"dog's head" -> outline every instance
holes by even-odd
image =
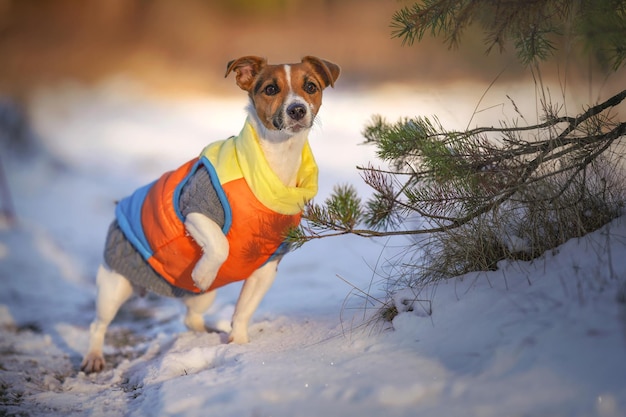
[[[304,57],[300,63],[292,64],[268,65],[264,58],[253,56],[245,56],[228,63],[225,77],[231,72],[236,72],[236,84],[242,89],[248,92],[254,111],[258,120],[268,131],[280,131],[290,136],[311,127],[322,102],[322,90],[329,86],[333,86],[340,73],[340,68],[336,64],[311,56]]]

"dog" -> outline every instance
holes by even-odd
[[[120,201],[106,239],[104,261],[97,273],[96,317],[90,326],[89,346],[80,368],[87,373],[101,371],[105,365],[102,349],[107,328],[121,306],[136,291],[151,291],[162,295],[182,298],[187,310],[184,322],[191,331],[206,331],[203,315],[215,299],[216,289],[235,281],[244,281],[232,318],[228,343],[249,343],[248,326],[253,314],[275,278],[279,261],[288,250],[287,232],[298,225],[303,207],[317,192],[317,168],[308,143],[308,135],[322,103],[322,91],[329,86],[333,87],[340,74],[340,66],[313,56],[303,57],[300,63],[271,65],[262,57],[244,56],[228,63],[225,78],[234,71],[237,85],[248,94],[247,119],[240,134],[208,145],[200,155],[177,169],[169,172]]]

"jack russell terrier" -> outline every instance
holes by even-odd
[[[333,85],[340,73],[339,65],[308,55],[296,64],[268,65],[265,58],[247,56],[228,62],[226,75],[235,71],[237,85],[249,94],[248,117],[239,136],[210,144],[194,159],[145,186],[119,202],[105,243],[104,262],[97,275],[96,319],[91,323],[89,347],[80,367],[84,372],[100,372],[105,364],[102,350],[106,331],[121,305],[132,295],[134,289],[151,291],[162,295],[182,298],[187,308],[184,324],[193,331],[206,331],[202,315],[214,301],[217,288],[233,282],[245,280],[235,307],[228,341],[234,343],[247,343],[249,321],[274,279],[279,261],[289,249],[285,239],[289,229],[298,225],[303,207],[317,192],[317,169],[307,138],[322,101],[322,90]]]

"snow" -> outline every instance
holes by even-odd
[[[115,200],[197,154],[207,142],[236,134],[243,124],[245,97],[157,98],[124,80],[115,80],[92,89],[70,86],[43,91],[31,101],[33,124],[43,149],[30,156],[1,152],[19,218],[16,227],[0,227],[0,414],[36,416],[362,416],[590,416],[613,417],[626,415],[626,218],[622,217],[582,239],[572,240],[532,262],[501,262],[497,271],[471,273],[416,293],[408,289],[394,296],[401,311],[390,326],[372,319],[385,295],[377,272],[381,261],[404,241],[378,241],[349,236],[310,242],[284,259],[276,282],[253,317],[250,345],[227,345],[225,333],[198,334],[187,331],[182,323],[183,306],[176,300],[151,296],[133,298],[124,306],[108,332],[105,348],[107,367],[101,374],[86,375],[78,370],[94,310],[95,275]],[[392,119],[403,116],[437,114],[444,126],[465,127],[473,112],[476,93],[461,86],[438,89],[389,88],[366,91],[341,91],[339,84],[336,91],[327,91],[320,118],[310,140],[320,168],[320,197],[325,199],[335,183],[355,183],[364,195],[367,191],[354,167],[374,159],[374,149],[360,145],[363,126],[375,112]],[[215,306],[206,315],[207,324],[225,331],[240,287],[233,285],[220,290]],[[450,99],[452,89],[466,93],[465,99]]]

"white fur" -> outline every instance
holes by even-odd
[[[186,229],[203,251],[203,255],[196,264],[192,272],[192,278],[197,287],[203,291],[207,290],[216,278],[219,269],[228,256],[229,250],[229,244],[227,239],[219,225],[203,214],[193,212],[187,215],[185,222]]]
[[[284,66],[286,82],[286,85],[288,85],[290,89],[290,91],[292,91],[291,84],[291,66],[287,64],[284,65]]]
[[[248,329],[249,321],[272,284],[276,275],[278,260],[273,260],[265,264],[253,273],[249,278],[244,281],[235,309],[232,320],[232,329],[229,336],[229,342],[241,344],[249,342]]]
[[[99,371],[103,368],[105,363],[102,351],[105,333],[110,323],[123,303],[132,295],[133,289],[129,281],[121,275],[101,265],[97,274],[96,282],[98,289],[96,304],[96,317],[90,327],[90,341],[88,351],[81,364],[81,368],[87,372]]]
[[[81,366],[85,372],[101,371],[105,363],[102,350],[106,330],[119,308],[132,295],[132,285],[125,277],[101,266],[98,272],[97,281],[98,293],[97,297],[96,318],[90,327],[90,344]],[[261,147],[269,165],[283,183],[288,186],[295,186],[297,173],[301,163],[301,156],[310,128],[301,129],[296,132],[291,131],[288,126],[281,130],[267,129],[261,122],[251,101],[248,107],[249,118],[258,134]],[[192,277],[198,288],[205,290],[211,286],[219,269],[228,256],[229,244],[219,225],[204,215],[197,213],[191,213],[186,217],[185,226],[188,232],[202,248],[204,253],[193,269]],[[244,281],[232,319],[232,328],[228,341],[234,343],[248,343],[248,329],[250,319],[273,282],[276,274],[278,261],[274,260],[266,263]],[[195,296],[185,297],[184,302],[187,308],[185,323],[188,328],[194,331],[205,331],[203,314],[212,304],[216,295],[216,290]],[[291,103],[298,102],[308,105],[291,90],[282,106],[284,119],[289,120],[285,110]],[[311,126],[313,114],[309,110],[304,121],[306,126]],[[289,65],[285,65],[285,73],[290,86],[291,71]]]
[[[304,129],[295,134],[288,134],[283,131],[269,130],[259,121],[258,117],[254,111],[251,103],[247,109],[249,114],[249,120],[257,132],[259,137],[260,145],[267,161],[273,171],[283,183],[288,186],[295,186],[297,174],[301,161],[302,151],[310,129]]]
[[[187,327],[191,330],[198,332],[206,331],[203,316],[204,312],[212,305],[217,293],[215,290],[203,294],[190,296],[184,298],[184,302],[187,307],[187,311],[184,322]]]

